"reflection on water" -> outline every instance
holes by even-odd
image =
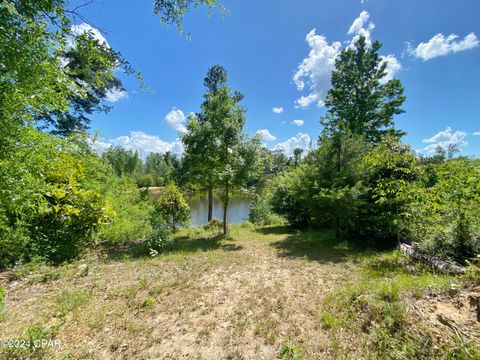
[[[194,227],[202,226],[207,224],[208,210],[208,195],[198,196],[185,197],[191,209],[191,226]],[[228,222],[231,224],[239,224],[248,218],[250,199],[243,197],[233,197],[229,199],[228,216]],[[219,198],[214,197],[213,202],[213,219],[223,219],[223,204]]]

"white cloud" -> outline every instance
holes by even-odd
[[[464,139],[466,139],[467,133],[462,131],[458,131],[453,132],[451,128],[447,127],[445,130],[441,131],[434,135],[430,138],[422,140],[425,143],[429,145],[418,151],[425,153],[429,155],[433,154],[439,146],[446,150],[447,150],[450,145],[456,145],[459,149],[468,145],[468,142]]]
[[[297,135],[281,143],[277,144],[274,148],[274,150],[280,150],[284,152],[288,156],[292,156],[295,148],[300,148],[304,150],[304,153],[308,151],[311,145],[311,139],[309,135],[305,133],[298,133]]]
[[[118,88],[115,88],[107,90],[106,94],[105,99],[110,102],[116,102],[121,99],[126,98],[128,98],[128,96],[127,92],[122,89]]]
[[[284,108],[282,107],[273,107],[272,111],[274,112],[272,113],[279,114],[280,114],[284,112]]]
[[[296,102],[298,107],[307,107],[314,102],[319,107],[324,106],[324,101],[331,84],[331,74],[335,64],[335,60],[341,49],[341,42],[336,42],[329,44],[326,37],[316,34],[316,29],[312,29],[306,36],[306,40],[310,48],[309,54],[299,65],[293,77],[293,80],[298,90],[303,90],[307,84],[311,93],[309,95],[300,97]]]
[[[168,123],[170,127],[181,133],[185,133],[186,129],[185,124],[186,118],[182,110],[175,108],[173,108],[165,117],[166,122]]]
[[[303,126],[304,124],[304,120],[298,119],[294,120],[293,120],[291,124],[294,125],[299,126]]]
[[[305,108],[314,103],[318,108],[324,106],[324,101],[331,86],[331,75],[335,65],[335,61],[342,48],[342,44],[338,42],[329,43],[324,36],[316,34],[316,28],[307,33],[306,40],[310,49],[308,56],[301,61],[294,74],[293,80],[298,90],[303,91],[307,87],[309,91],[308,95],[303,95],[296,100],[296,107]],[[373,23],[369,21],[369,13],[366,11],[362,11],[349,28],[348,35],[353,35],[353,38],[344,44],[351,48],[361,35],[365,36],[368,46],[371,46],[371,33],[375,27]],[[382,61],[388,61],[386,78],[382,79],[382,83],[385,83],[394,77],[397,72],[401,70],[402,66],[396,57],[392,54],[386,56],[382,56]]]
[[[271,141],[276,140],[276,137],[270,133],[268,129],[262,129],[257,131],[256,131],[255,135],[259,135],[262,140],[267,141]]]
[[[164,153],[169,151],[180,156],[183,152],[183,143],[178,139],[172,142],[167,142],[162,140],[157,136],[147,134],[141,131],[131,131],[129,136],[122,136],[106,141],[100,140],[90,141],[91,147],[97,149],[100,153],[112,146],[120,146],[126,149],[134,150],[138,151],[141,157],[145,158],[148,154],[153,152],[158,153]]]
[[[94,39],[98,40],[100,44],[105,45],[108,47],[110,47],[107,41],[103,35],[101,34],[99,30],[86,23],[83,23],[79,25],[72,25],[71,28],[71,33],[74,35],[79,35],[85,33],[89,33]]]
[[[472,32],[465,36],[464,40],[456,40],[459,38],[455,33],[445,37],[442,33],[439,33],[434,36],[426,43],[422,42],[413,50],[410,46],[407,51],[414,57],[422,59],[423,61],[427,61],[433,58],[471,49],[478,47],[480,43],[476,35]]]
[[[367,45],[371,46],[371,33],[375,27],[374,22],[368,22],[370,16],[368,12],[364,10],[360,14],[354,21],[350,27],[347,35],[354,35],[350,43],[349,47],[353,47],[355,43],[361,36],[365,36]]]
[[[384,84],[393,79],[394,79],[395,75],[402,69],[402,65],[401,64],[396,57],[392,54],[385,56],[381,56],[382,62],[387,62],[386,72],[386,76],[385,77],[381,79],[380,83]]]
[[[349,34],[358,34],[364,27],[364,26],[369,19],[369,13],[365,10],[360,13],[360,14],[354,21],[350,27],[348,33]]]
[[[472,135],[476,136],[480,136],[480,131],[477,131],[472,134]]]

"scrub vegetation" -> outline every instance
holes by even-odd
[[[92,32],[74,33],[72,25],[79,14],[62,0],[1,0],[0,9],[0,267],[0,357],[5,359],[192,358],[219,359],[320,359],[324,358],[409,359],[479,359],[480,317],[480,225],[480,160],[459,156],[456,147],[438,148],[435,156],[421,157],[402,141],[403,131],[395,127],[395,116],[403,112],[404,90],[400,80],[386,78],[387,61],[379,55],[381,44],[361,36],[338,55],[325,103],[327,111],[320,121],[323,131],[310,151],[295,150],[292,157],[263,148],[259,136],[249,137],[245,128],[248,113],[242,102],[245,96],[229,84],[227,70],[219,64],[206,69],[203,99],[198,112],[190,115],[181,138],[185,150],[182,156],[152,153],[145,156],[121,147],[110,147],[100,154],[91,147],[95,139],[88,131],[92,114],[110,109],[105,103],[108,93],[125,91],[117,71],[144,80],[120,53],[98,40]],[[181,32],[183,16],[194,7],[225,8],[215,0],[155,1],[153,10],[162,22],[176,25]],[[455,276],[406,257],[399,249],[400,242],[411,244],[426,259],[454,262],[466,272]],[[197,228],[189,228],[190,209],[185,194],[208,193],[208,225]],[[229,199],[236,194],[250,194],[252,201],[247,222],[228,226]],[[55,346],[3,346],[11,338],[32,344],[46,339],[59,341]],[[213,192],[221,196],[223,219],[212,219]]]

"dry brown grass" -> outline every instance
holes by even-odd
[[[207,239],[192,236],[193,231],[179,233],[173,250],[156,258],[142,257],[134,251],[124,251],[106,256],[89,258],[89,276],[78,276],[78,263],[58,268],[40,268],[7,284],[6,310],[0,320],[0,339],[51,337],[60,340],[61,346],[43,351],[3,352],[0,356],[15,358],[128,359],[275,359],[280,357],[280,351],[285,349],[285,359],[294,358],[294,354],[301,354],[302,359],[331,359],[334,345],[322,321],[325,297],[331,289],[350,281],[364,255],[342,246],[324,245],[323,233],[315,232],[296,235],[283,228],[272,227],[256,230],[233,226],[231,238],[225,239],[220,237]]]

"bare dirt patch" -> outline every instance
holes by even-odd
[[[452,332],[465,338],[470,339],[480,339],[480,287],[461,290],[454,294],[450,295],[446,294],[442,295],[433,295],[416,303],[417,312],[427,321],[430,323],[432,328],[436,330],[437,336],[441,338],[445,333]]]

